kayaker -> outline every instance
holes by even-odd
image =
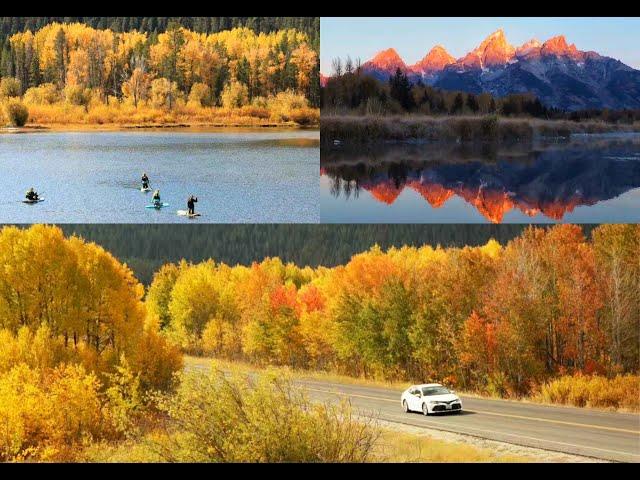
[[[155,204],[160,204],[161,200],[160,196],[160,192],[159,189],[158,189],[154,191],[152,199],[154,203]]]
[[[143,173],[141,180],[142,180],[142,188],[149,188],[149,179],[146,173],[147,172]]]
[[[37,192],[35,191],[33,187],[31,187],[26,193],[26,199],[30,201],[37,201],[39,197]]]
[[[198,200],[196,196],[195,198],[192,194],[188,199],[187,203],[188,209],[188,213],[189,215],[193,215],[195,214],[195,210],[194,209],[195,205],[194,205]]]

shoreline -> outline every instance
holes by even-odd
[[[321,140],[323,144],[357,144],[383,142],[418,143],[429,142],[454,142],[458,143],[477,142],[528,142],[539,139],[565,139],[575,134],[634,133],[640,133],[640,124],[621,125],[598,122],[575,122],[564,120],[547,120],[519,117],[475,116],[443,116],[407,115],[385,116],[326,115],[321,117]]]
[[[271,129],[276,130],[319,130],[321,125],[300,125],[293,123],[273,123],[269,122],[252,124],[238,123],[217,123],[213,122],[201,123],[182,123],[142,124],[124,124],[110,123],[100,124],[96,123],[92,124],[79,123],[57,124],[28,124],[22,127],[0,127],[0,134],[17,134],[47,132],[97,132],[126,131],[179,130],[186,131],[191,130],[195,131],[202,130],[208,131],[231,130],[251,130],[262,131]]]

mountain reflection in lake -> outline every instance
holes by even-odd
[[[573,223],[635,223],[640,221],[640,136],[587,136],[573,138],[565,143],[502,146],[486,145],[383,145],[365,152],[341,149],[323,149],[321,155],[321,223],[467,223],[487,222],[498,223],[562,222]]]

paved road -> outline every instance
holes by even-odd
[[[387,388],[370,387],[313,380],[302,380],[295,382],[305,387],[311,399],[326,400],[348,397],[355,409],[366,415],[371,415],[385,421],[442,430],[521,445],[609,460],[628,462],[640,462],[640,414],[617,413],[586,409],[545,405],[461,396],[464,411],[459,414],[430,416],[426,417],[420,413],[404,413],[401,408],[399,391]]]

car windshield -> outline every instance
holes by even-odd
[[[447,394],[451,392],[446,388],[442,386],[433,386],[431,387],[423,387],[422,390],[423,395],[426,396],[438,395]]]

